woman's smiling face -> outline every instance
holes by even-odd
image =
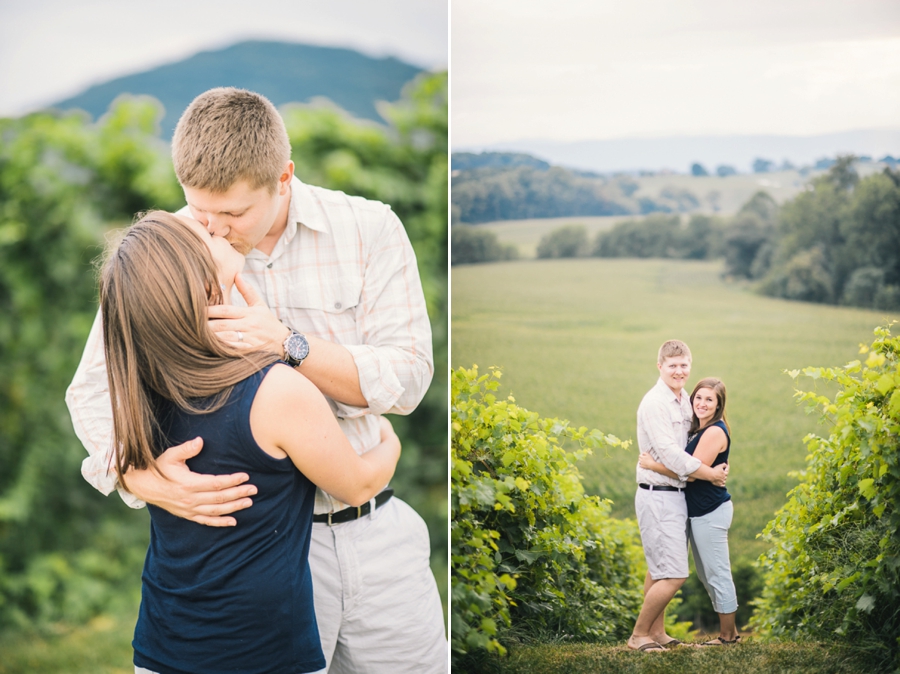
[[[196,232],[208,247],[218,270],[220,282],[229,286],[233,284],[234,278],[237,273],[241,272],[244,266],[245,259],[224,237],[211,235],[201,223],[191,217],[179,215],[179,219]]]
[[[701,427],[705,426],[711,420],[718,408],[718,400],[715,390],[708,388],[701,388],[694,394],[692,402],[694,414],[697,416]]]

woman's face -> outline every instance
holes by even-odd
[[[693,410],[699,421],[701,427],[706,425],[713,417],[717,410],[718,406],[717,396],[714,390],[709,388],[701,388],[695,394],[693,398]]]
[[[211,235],[203,225],[195,219],[185,216],[177,216],[196,232],[209,248],[218,271],[220,282],[229,286],[233,284],[235,275],[243,270],[245,259],[224,237]]]

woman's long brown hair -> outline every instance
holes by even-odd
[[[693,401],[695,396],[699,390],[706,388],[714,391],[717,398],[717,409],[709,423],[708,426],[720,420],[724,422],[730,434],[730,427],[727,421],[725,410],[726,402],[726,389],[724,384],[720,379],[713,377],[709,377],[701,380],[697,383],[692,392],[690,398],[692,413],[692,419],[689,432],[689,436],[694,434],[700,429],[699,420],[693,410]]]
[[[278,355],[266,351],[239,352],[218,339],[208,327],[206,308],[223,301],[216,267],[208,247],[188,225],[169,213],[157,211],[148,213],[129,228],[119,244],[109,254],[101,272],[100,299],[105,352],[112,408],[117,474],[122,485],[128,468],[144,469],[155,466],[155,457],[163,448],[153,451],[159,428],[152,401],[153,393],[193,413],[209,413],[224,405],[234,385],[278,359]]]

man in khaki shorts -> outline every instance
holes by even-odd
[[[684,451],[692,416],[689,395],[683,390],[691,371],[692,354],[685,342],[670,339],[659,348],[657,367],[661,375],[656,384],[643,398],[637,413],[638,444],[641,452],[646,452],[681,477],[676,479],[642,468],[638,464],[635,507],[648,569],[644,585],[644,601],[632,634],[627,643],[630,649],[644,651],[660,651],[682,644],[665,633],[664,618],[665,608],[685,581],[689,572],[687,549],[687,509],[683,491],[688,475],[724,486],[727,473],[726,464],[711,469]]]

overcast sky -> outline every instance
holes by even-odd
[[[576,140],[690,135],[763,134],[809,135],[859,129],[900,128],[900,0],[581,0],[451,0],[451,147],[472,149],[497,142],[525,139]]]
[[[447,0],[160,0],[137,2],[121,0],[0,0],[0,116],[15,116],[75,94],[93,84],[181,59],[201,50],[220,48],[244,39],[270,39],[353,48],[372,56],[392,55],[422,68],[446,68],[448,61]]]

